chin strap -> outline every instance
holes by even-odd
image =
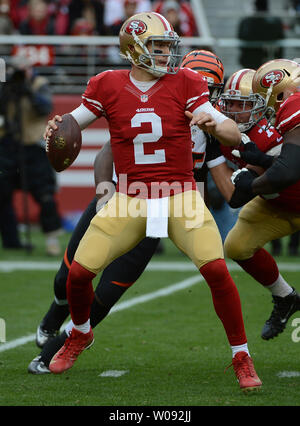
[[[272,94],[272,90],[273,90],[274,83],[272,83],[267,91],[266,98],[265,97],[266,105],[267,105]]]

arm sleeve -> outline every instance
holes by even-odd
[[[269,194],[279,192],[292,185],[300,180],[300,146],[294,144],[287,143],[283,144],[281,152],[279,156],[273,163],[271,167],[262,175],[254,180],[252,184],[252,189],[254,194]]]
[[[200,112],[205,112],[210,114],[217,123],[221,123],[227,119],[229,118],[225,116],[225,115],[215,109],[210,102],[207,102],[197,107],[193,112],[195,114],[199,113]]]
[[[86,128],[87,127],[98,118],[95,114],[82,104],[80,106],[71,112],[71,114],[78,124],[81,129],[82,130]]]

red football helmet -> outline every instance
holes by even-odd
[[[202,75],[207,79],[208,85],[210,92],[210,101],[212,104],[216,104],[219,98],[224,86],[224,68],[222,62],[219,57],[210,51],[204,50],[195,50],[186,54],[183,59],[181,66],[190,68],[193,70],[198,72]]]

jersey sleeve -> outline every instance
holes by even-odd
[[[209,91],[207,82],[205,78],[195,71],[188,68],[183,68],[185,74],[186,102],[185,109],[192,112],[198,107],[203,104],[209,101]]]
[[[283,143],[283,138],[281,134],[272,126],[268,126],[267,120],[263,119],[258,124],[254,126],[247,132],[247,136],[256,144],[260,151],[266,152],[279,145]]]
[[[104,93],[103,89],[102,89],[104,77],[104,73],[93,77],[89,81],[87,87],[85,91],[82,96],[83,103],[85,107],[89,109],[95,115],[100,118],[101,116],[105,115],[105,111],[101,97],[103,97]]]
[[[213,137],[209,135],[206,147],[206,163],[209,169],[217,166],[225,162],[226,160],[221,151],[220,145],[218,141]]]
[[[287,132],[300,125],[300,93],[295,93],[297,94],[292,95],[282,104],[277,113],[276,118],[275,127],[281,134],[285,134]]]

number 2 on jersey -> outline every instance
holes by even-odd
[[[134,149],[135,164],[153,164],[164,163],[166,162],[165,151],[164,149],[154,150],[154,154],[144,154],[144,143],[150,143],[157,142],[162,136],[162,125],[161,118],[155,113],[152,112],[148,113],[139,113],[135,114],[131,121],[131,127],[141,127],[141,123],[151,123],[152,131],[151,133],[145,133],[139,134],[133,139]]]

